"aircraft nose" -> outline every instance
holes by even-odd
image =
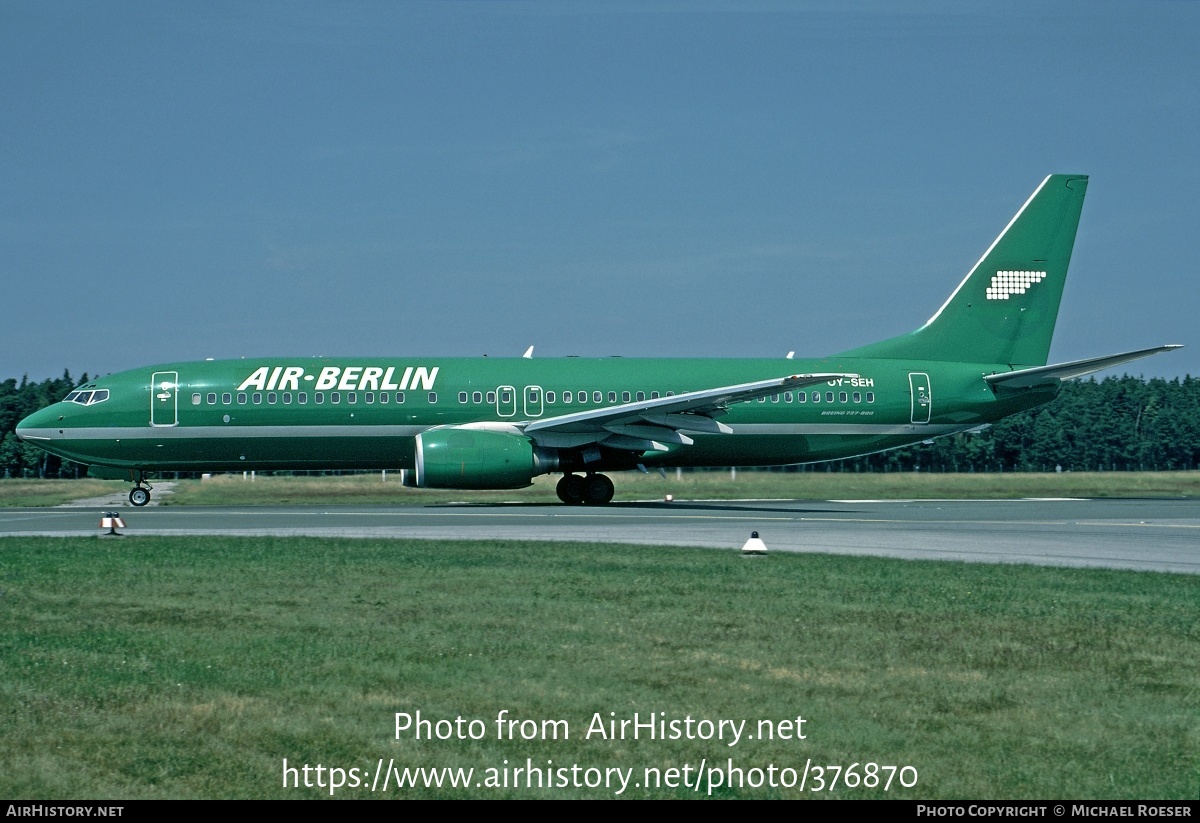
[[[51,428],[58,422],[58,414],[52,406],[33,413],[20,421],[15,428],[15,433],[19,440],[25,441],[36,439],[41,436],[43,440],[45,436],[41,434],[40,430]]]

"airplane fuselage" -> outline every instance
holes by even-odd
[[[84,405],[66,400],[22,422],[21,436],[56,454],[84,464],[145,471],[200,471],[412,468],[417,434],[437,426],[476,426],[515,430],[540,419],[798,373],[855,374],[734,404],[719,419],[732,432],[694,433],[688,448],[668,448],[634,457],[605,449],[586,469],[617,470],[643,466],[762,466],[833,460],[893,448],[972,428],[1053,399],[1056,389],[1003,398],[984,383],[983,375],[1008,370],[1008,365],[839,358],[821,360],[747,359],[641,359],[616,358],[334,359],[330,358],[211,361],[166,364],[114,374],[91,382],[83,391],[108,391],[106,399]],[[569,431],[541,436],[541,444],[562,454],[569,469],[573,453],[595,438],[573,442]]]

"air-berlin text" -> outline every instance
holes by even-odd
[[[262,391],[274,391],[301,390],[301,382],[312,383],[311,388],[318,391],[332,390],[353,391],[378,391],[433,390],[440,367],[356,366],[345,367],[335,366],[324,366],[316,375],[299,366],[264,366],[257,369],[237,387],[237,391],[244,391],[250,388]]]

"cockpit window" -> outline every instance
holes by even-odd
[[[62,402],[72,402],[81,405],[89,405],[105,401],[109,398],[109,390],[102,389],[93,391],[72,391],[64,398]]]

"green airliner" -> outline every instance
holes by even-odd
[[[1170,349],[1170,345],[1062,364],[1046,365],[1087,184],[1086,175],[1051,175],[1044,180],[932,318],[914,332],[820,359],[712,359],[524,358],[298,358],[170,363],[113,374],[81,385],[59,402],[22,420],[18,437],[88,467],[92,476],[127,478],[135,484],[128,497],[135,507],[150,502],[147,474],[166,471],[402,469],[405,484],[423,488],[496,489],[525,487],[539,474],[562,473],[557,495],[567,504],[606,504],[614,497],[614,483],[601,472],[686,466],[757,466],[820,462],[881,451],[980,427],[1053,400],[1063,381]]]

